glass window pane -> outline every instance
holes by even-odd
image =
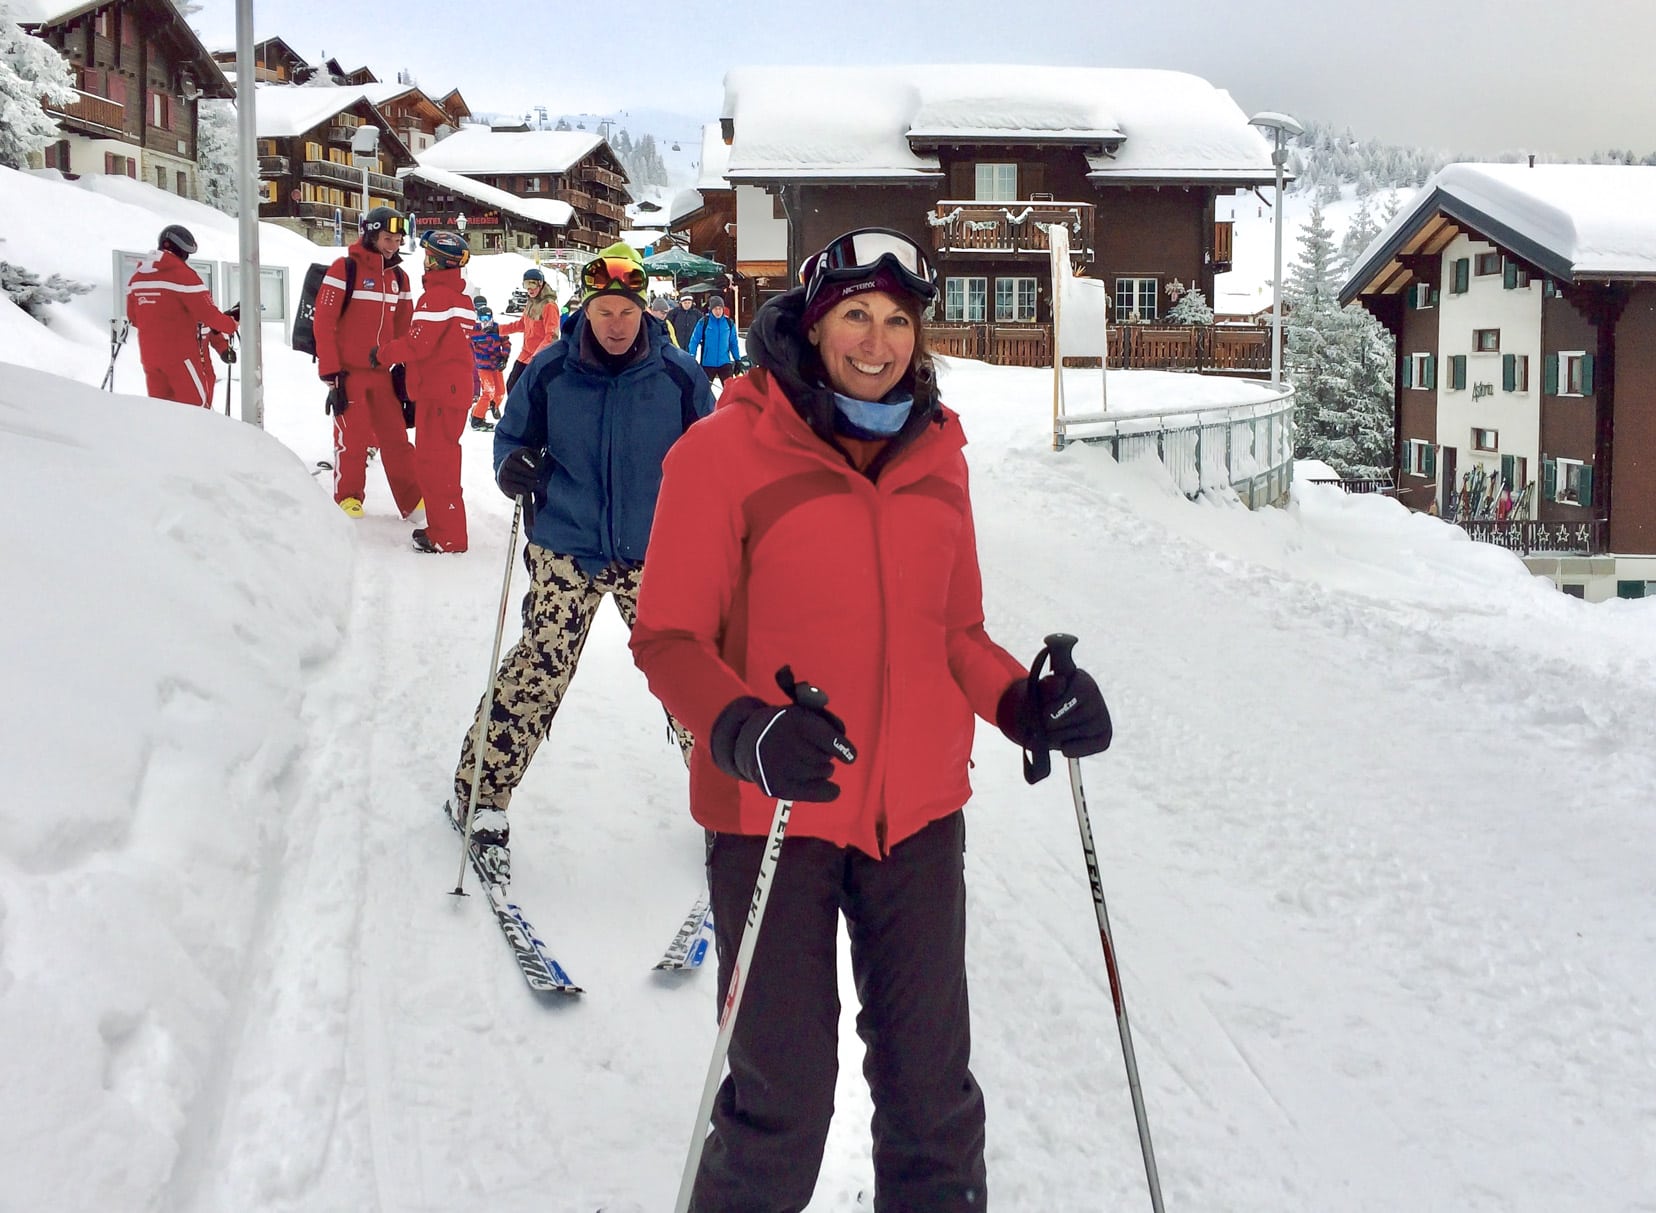
[[[1007,278],[998,278],[995,285],[995,294],[996,298],[995,317],[997,321],[1011,321],[1017,318],[1015,313],[1016,299],[1015,281]]]

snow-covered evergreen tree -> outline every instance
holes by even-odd
[[[238,170],[238,143],[236,113],[232,101],[198,101],[197,163],[202,201],[231,216],[239,215]]]
[[[1200,289],[1192,288],[1181,293],[1166,317],[1169,323],[1183,325],[1208,325],[1214,322],[1214,312]]]
[[[49,303],[66,302],[77,295],[88,293],[93,289],[91,285],[68,279],[56,273],[43,281],[39,275],[20,266],[0,260],[0,292],[38,321],[45,322]]]
[[[1361,309],[1340,307],[1338,290],[1346,269],[1346,261],[1336,246],[1320,205],[1314,205],[1299,239],[1300,250],[1286,277],[1283,296],[1289,312],[1285,371],[1296,392],[1296,456],[1322,459],[1346,476],[1373,476],[1390,467],[1392,446],[1392,360],[1390,335]]]
[[[22,15],[13,0],[0,0],[0,164],[15,168],[28,168],[30,154],[40,152],[60,137],[58,123],[42,108],[42,98],[57,104],[68,104],[75,99],[74,81],[65,59],[45,41],[24,33],[18,23]]]

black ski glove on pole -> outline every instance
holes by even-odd
[[[1101,691],[1091,675],[1074,665],[1070,652],[1076,638],[1057,634],[1048,637],[1027,678],[1014,681],[1003,694],[997,707],[996,722],[1003,733],[1025,751],[1025,778],[1033,784],[1050,772],[1049,751],[1058,749],[1067,758],[1078,758],[1107,751],[1113,736],[1111,717]],[[1050,656],[1054,673],[1040,674]]]
[[[546,459],[542,452],[525,447],[519,447],[509,453],[501,463],[496,473],[497,485],[508,498],[531,497],[543,487],[545,477]]]
[[[710,753],[716,765],[729,776],[756,784],[768,796],[787,801],[828,802],[838,798],[841,788],[831,780],[835,758],[849,765],[856,760],[856,750],[845,736],[844,722],[826,709],[827,697],[806,683],[796,683],[786,665],[778,673],[778,681],[796,702],[781,707],[751,696],[738,697],[723,709],[715,722],[709,739]]]

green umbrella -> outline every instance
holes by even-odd
[[[679,279],[709,277],[722,273],[725,267],[718,262],[692,254],[676,246],[672,246],[661,252],[645,258],[642,263],[647,272],[652,275],[673,277],[676,283]]]

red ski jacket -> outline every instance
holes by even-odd
[[[518,320],[499,325],[499,332],[503,336],[521,333],[523,337],[522,347],[515,361],[527,364],[541,348],[558,340],[560,333],[560,314],[555,299],[550,296],[550,288],[545,288],[547,302],[539,317],[532,317],[526,310]]]
[[[347,256],[356,263],[356,279],[348,307],[343,308],[346,283],[345,258],[336,259],[317,292],[313,322],[319,375],[325,379],[339,372],[369,369],[368,354],[372,347],[386,345],[407,332],[410,323],[411,293],[406,273],[376,252],[359,243],[350,247]]]
[[[379,347],[378,360],[381,366],[404,363],[408,395],[419,405],[455,397],[468,409],[472,403],[473,351],[470,339],[475,326],[475,312],[459,268],[427,271],[422,279],[422,293],[413,310],[411,324],[405,336]]]
[[[140,358],[145,366],[159,368],[204,358],[198,324],[217,334],[236,334],[238,323],[213,304],[207,287],[184,259],[168,249],[140,263],[128,283],[126,299],[126,318],[139,329]],[[217,335],[212,340],[215,347],[223,351],[226,342]]]
[[[697,737],[706,738],[723,707],[744,694],[781,704],[775,673],[783,664],[824,691],[859,755],[854,765],[835,765],[836,802],[795,804],[788,832],[883,856],[893,846],[966,803],[975,714],[992,722],[1002,692],[1028,671],[984,632],[980,575],[959,417],[946,408],[871,481],[814,434],[771,375],[761,370],[729,382],[714,414],[691,427],[667,455],[630,646],[656,697]],[[698,823],[716,831],[764,835],[776,808],[757,786],[726,776],[700,744],[691,755],[691,810]]]

